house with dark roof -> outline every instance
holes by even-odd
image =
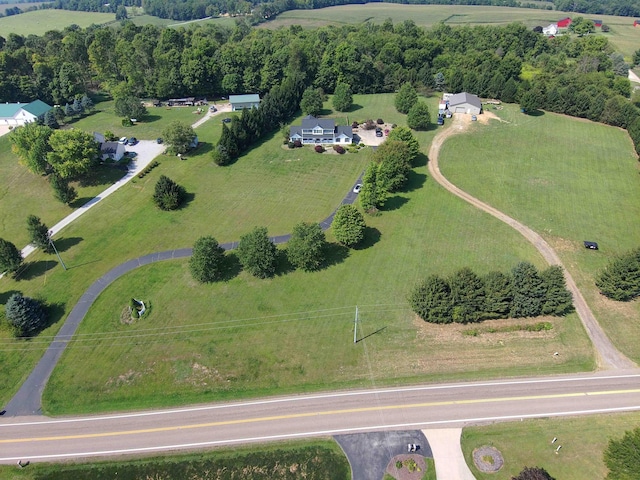
[[[448,96],[448,109],[453,113],[463,113],[476,115],[482,113],[482,104],[478,96],[465,92],[455,94]]]
[[[243,95],[229,95],[229,101],[233,111],[239,111],[245,109],[258,108],[260,103],[260,98],[258,94],[247,94]]]
[[[42,119],[46,113],[53,108],[40,100],[36,100],[29,103],[10,103],[0,104],[0,125],[4,125],[19,126]]]
[[[318,119],[310,114],[302,119],[301,125],[295,125],[291,126],[289,136],[291,141],[300,141],[304,144],[343,144],[351,144],[353,140],[352,126],[337,126],[334,119]]]

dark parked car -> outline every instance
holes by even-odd
[[[157,144],[161,144],[163,143],[163,139],[161,138],[157,138]]]
[[[138,141],[135,137],[131,137],[128,141],[128,145],[133,146],[137,144],[138,142]]]
[[[375,134],[377,138],[378,137],[383,137],[383,134],[382,130],[376,130]]]
[[[439,116],[437,120],[437,125],[444,125],[444,118],[440,116]]]
[[[233,120],[231,118],[227,117],[222,120],[225,123],[229,123]]]

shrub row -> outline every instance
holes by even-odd
[[[549,322],[538,322],[538,323],[527,325],[510,325],[499,327],[492,327],[484,329],[478,328],[464,330],[462,334],[466,336],[471,336],[475,337],[485,333],[504,333],[520,331],[536,332],[553,330],[553,325]]]
[[[144,169],[138,174],[138,178],[142,179],[156,167],[159,165],[159,161],[153,161]]]
[[[540,273],[534,266],[526,262],[522,262],[512,269],[511,273],[492,272],[482,278],[468,268],[463,268],[446,280],[434,274],[417,285],[410,295],[409,300],[412,310],[427,322],[438,323],[467,323],[481,321],[487,319],[504,318],[535,317],[541,315],[550,315],[561,316],[573,310],[571,293],[567,290],[562,270],[559,266],[552,266]]]

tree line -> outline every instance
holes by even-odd
[[[573,310],[572,295],[567,289],[562,269],[558,266],[552,266],[540,272],[529,262],[521,262],[508,273],[493,272],[481,277],[468,268],[461,269],[448,278],[444,278],[438,275],[431,275],[416,285],[408,298],[413,311],[424,320],[431,323],[471,323],[490,319],[532,317],[543,315],[563,316]]]

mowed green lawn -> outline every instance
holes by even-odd
[[[416,281],[432,272],[447,275],[466,265],[483,274],[494,269],[507,270],[523,259],[544,266],[536,251],[510,228],[456,199],[429,179],[424,161],[414,172],[408,190],[392,198],[382,216],[366,218],[370,228],[365,248],[349,251],[332,245],[327,266],[319,272],[305,273],[282,268],[275,278],[262,281],[241,273],[223,282],[201,286],[192,281],[186,261],[166,262],[138,269],[114,283],[96,302],[45,390],[45,409],[50,413],[114,410],[299,391],[451,378],[472,378],[592,369],[591,350],[575,314],[563,319],[551,319],[555,328],[551,332],[464,336],[460,326],[437,327],[417,320],[407,307],[406,296]],[[268,225],[270,234],[286,233],[299,219],[320,220],[336,206],[368,159],[366,150],[354,155],[318,155],[306,149],[288,151],[274,138],[229,168],[206,170],[196,157],[186,161],[198,171],[197,181],[220,195],[209,199],[202,226],[190,212],[199,200],[173,216],[175,225],[158,226],[161,214],[155,213],[156,236],[146,236],[145,251],[188,245],[200,234],[211,233],[221,241],[235,240],[255,225]],[[293,171],[308,172],[316,160],[325,165],[334,161],[341,166],[332,177],[305,183],[303,196],[280,196],[275,171],[282,171],[292,186],[299,182]],[[151,303],[150,315],[133,325],[120,324],[121,313],[131,295]],[[388,103],[376,113],[366,104],[369,97],[380,103],[386,96],[355,97],[361,108],[348,115],[366,118],[381,116],[395,120]],[[296,212],[300,205],[324,198],[324,213]],[[352,330],[356,304],[360,313],[359,338],[371,335],[354,346]],[[280,206],[256,216],[272,195]],[[98,222],[137,235],[110,218]],[[171,243],[157,244],[170,226]],[[560,363],[551,353],[561,348],[566,355]],[[146,229],[146,209],[138,216],[141,229]],[[431,137],[435,129],[421,135]],[[338,191],[330,184],[341,183]]]
[[[472,134],[453,137],[443,147],[440,164],[442,172],[456,185],[536,230],[554,247],[575,279],[601,324],[617,346],[636,361],[640,361],[640,326],[636,320],[640,317],[640,302],[623,303],[610,301],[598,294],[593,277],[616,255],[639,246],[640,228],[640,190],[639,164],[626,131],[608,126],[549,113],[538,116],[525,116],[514,106],[506,106],[503,110],[490,112],[498,113],[504,122],[493,121],[487,128],[477,124]],[[597,241],[600,247],[598,252],[583,248],[583,240]]]
[[[620,439],[625,432],[640,425],[640,413],[630,413],[530,420],[479,427],[468,427],[463,430],[461,443],[467,462],[477,480],[507,480],[518,474],[526,466],[531,467],[538,466],[546,469],[553,478],[565,480],[604,479],[608,471],[603,461],[603,452],[606,448],[610,438]],[[495,473],[488,474],[480,472],[475,466],[472,459],[473,450],[484,445],[495,446],[503,455],[505,463],[502,469]],[[561,450],[556,454],[556,448],[562,444]],[[550,443],[554,437],[558,437],[556,443]]]
[[[0,36],[7,37],[11,32],[25,36],[32,35],[41,35],[50,30],[61,30],[72,24],[85,28],[93,24],[102,24],[115,21],[115,15],[111,13],[86,12],[51,9],[27,12],[22,14],[0,18]]]

